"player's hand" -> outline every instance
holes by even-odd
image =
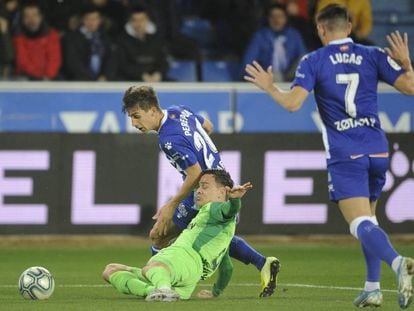
[[[243,197],[245,193],[253,187],[251,183],[252,182],[247,182],[246,184],[234,186],[233,188],[227,187],[226,188],[229,198],[239,198]]]
[[[158,232],[162,235],[167,235],[168,231],[171,226],[171,222],[175,211],[176,206],[174,204],[168,203],[167,203],[159,209],[156,213],[152,218],[152,219],[156,219]]]
[[[250,75],[248,76],[244,76],[245,80],[253,83],[260,88],[265,91],[268,92],[273,88],[273,75],[272,66],[269,66],[266,71],[265,71],[259,63],[255,61],[254,60],[252,64],[247,64],[245,68],[245,71]]]
[[[197,293],[197,297],[203,299],[210,299],[216,297],[213,294],[213,292],[209,290],[202,290]]]
[[[401,64],[405,70],[407,63],[411,65],[410,59],[408,43],[408,34],[405,32],[403,38],[399,32],[400,31],[395,31],[386,36],[388,42],[390,46],[389,48],[385,48],[385,50],[389,56]]]

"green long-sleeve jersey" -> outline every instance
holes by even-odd
[[[209,202],[201,207],[196,217],[192,220],[188,226],[180,235],[174,243],[174,245],[179,246],[190,247],[196,251],[201,258],[203,268],[203,272],[201,278],[203,280],[211,276],[219,266],[225,256],[228,256],[227,252],[230,242],[234,235],[236,223],[236,215],[241,207],[241,203],[240,199],[231,199],[227,202]],[[222,285],[226,286],[228,282],[227,278],[231,277],[231,273],[220,273],[219,279],[216,284],[219,290],[224,289]],[[220,272],[224,271],[228,272],[231,268],[231,261],[226,259],[220,268]]]

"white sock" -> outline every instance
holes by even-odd
[[[394,272],[397,273],[398,271],[398,269],[400,265],[401,261],[404,258],[401,256],[399,256],[395,258],[392,262],[391,266]]]
[[[372,291],[378,289],[380,289],[380,282],[372,282],[366,281],[365,283],[364,290],[367,291]]]

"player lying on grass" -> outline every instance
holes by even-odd
[[[160,207],[154,217],[156,221],[150,232],[150,237],[153,244],[151,249],[153,255],[161,249],[171,244],[176,238],[188,225],[198,212],[194,196],[194,188],[201,172],[206,169],[217,168],[225,169],[218,150],[209,135],[212,131],[213,125],[209,120],[183,106],[173,106],[166,109],[161,109],[156,93],[152,87],[146,86],[132,86],[125,91],[122,110],[130,117],[132,125],[143,133],[157,132],[159,145],[162,151],[172,165],[182,176],[183,182],[175,195],[170,198],[167,203]],[[253,248],[244,240],[238,236],[234,236],[229,247],[229,255],[245,264],[252,264],[260,271],[261,283],[260,297],[267,297],[273,294],[277,285],[277,275],[281,265],[277,258],[264,256]]]
[[[223,291],[231,279],[233,268],[229,254],[229,245],[234,235],[236,223],[236,215],[241,207],[241,199],[252,186],[250,182],[240,186],[233,186],[233,182],[230,176],[225,170],[217,169],[208,169],[201,173],[195,197],[196,204],[199,208],[199,212],[171,246],[164,248],[150,259],[142,269],[114,263],[107,265],[103,273],[103,278],[122,293],[143,297],[148,301],[173,301],[190,298],[198,282],[209,277],[218,269],[218,277],[211,292],[201,291],[200,296],[204,298],[208,297],[219,296]]]

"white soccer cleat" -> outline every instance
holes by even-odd
[[[413,291],[412,280],[414,273],[414,259],[405,257],[401,261],[399,267],[397,271],[398,291],[398,301],[400,308],[405,309],[410,305],[412,301]]]
[[[155,288],[150,294],[146,296],[145,300],[148,302],[159,301],[167,302],[171,302],[176,301],[180,299],[180,296],[174,290],[166,288],[159,289]]]
[[[363,290],[358,297],[356,297],[354,301],[354,305],[360,308],[369,307],[380,307],[382,303],[383,299],[383,295],[379,289],[378,289],[371,291],[367,291]]]

